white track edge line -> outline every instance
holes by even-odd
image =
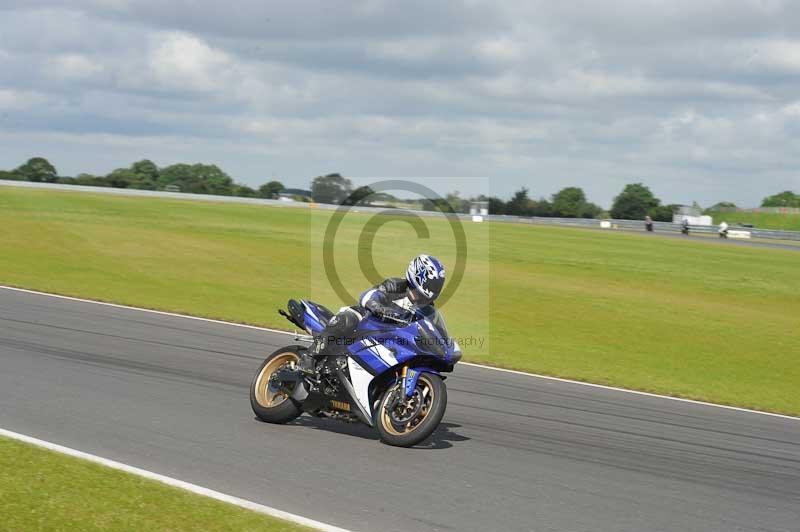
[[[695,404],[742,412],[800,421],[800,417],[750,409],[684,398],[604,385],[514,370],[467,362],[460,362],[460,364],[495,371],[560,382],[609,390],[651,397]],[[15,287],[0,285],[0,289],[10,290],[63,299],[108,306],[125,309],[196,320],[220,324],[289,335],[294,335],[295,333],[286,331],[226,321],[155,310],[62,295]]]
[[[16,440],[73,457],[79,458],[117,470],[152,480],[226,503],[262,514],[281,519],[300,525],[317,529],[323,532],[350,532],[348,530],[297,515],[264,505],[212,490],[201,486],[108,459],[26,435],[0,428],[0,435]]]
[[[107,306],[129,310],[132,310],[157,314],[220,324],[290,335],[294,335],[296,333],[286,331],[251,325],[195,316],[151,309],[124,305],[101,301],[62,295],[10,286],[0,285],[0,289],[15,291],[81,302]]]
[[[460,362],[459,364],[495,371],[510,373],[519,375],[572,384],[627,393],[656,398],[676,401],[743,412],[763,415],[798,421],[800,421],[800,417],[750,409],[739,407],[684,398],[628,389],[593,383],[562,378],[551,376],[501,368],[466,362]]]

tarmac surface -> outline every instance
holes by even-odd
[[[448,380],[449,405],[441,428],[428,442],[412,450],[383,446],[368,427],[306,417],[283,427],[255,421],[248,402],[248,385],[262,358],[277,348],[294,342],[291,335],[0,289],[0,427],[94,454],[355,531],[630,531],[800,531],[800,421],[461,365]]]

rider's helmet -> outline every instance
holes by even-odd
[[[445,269],[441,262],[434,257],[427,255],[419,255],[412,260],[409,265],[406,272],[406,280],[408,281],[409,297],[414,303],[431,303],[440,295],[445,281]]]

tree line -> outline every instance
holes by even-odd
[[[603,208],[587,200],[585,192],[580,187],[567,187],[554,194],[549,198],[532,199],[527,188],[520,188],[507,202],[495,196],[482,195],[464,199],[456,192],[448,194],[443,198],[422,200],[422,209],[427,210],[436,210],[444,212],[468,213],[473,202],[485,202],[490,214],[530,217],[599,218],[610,214],[613,218],[642,219],[649,214],[654,220],[671,221],[675,205],[662,205],[660,200],[656,198],[647,186],[639,183],[628,185],[616,198],[609,214]],[[345,203],[355,204],[368,197],[372,202],[381,199],[397,199],[385,194],[376,196],[370,187],[354,188],[352,182],[338,173],[314,178],[311,185],[312,198],[317,202],[339,204]]]
[[[377,193],[368,186],[355,187],[352,181],[338,173],[334,173],[316,177],[312,180],[310,190],[288,189],[278,180],[270,180],[256,189],[236,182],[217,165],[200,163],[190,164],[181,163],[160,167],[148,159],[135,162],[126,168],[118,168],[103,176],[82,173],[73,177],[59,175],[55,167],[44,157],[34,157],[11,171],[0,170],[0,179],[150,190],[170,190],[192,193],[275,199],[282,193],[300,201],[311,201],[334,204],[383,203],[390,207],[392,202],[403,201],[385,193]],[[426,210],[437,210],[447,212],[468,213],[473,202],[485,202],[490,214],[532,217],[643,219],[648,216],[657,221],[671,221],[678,206],[674,204],[664,205],[647,186],[641,183],[627,184],[614,199],[611,209],[607,211],[588,200],[584,191],[578,187],[566,187],[548,198],[532,199],[528,188],[521,188],[507,201],[495,196],[481,196],[462,198],[456,191],[443,198],[421,200],[421,207]],[[764,198],[761,207],[800,207],[800,195],[787,191]],[[732,202],[720,202],[706,210],[719,211],[737,208]]]
[[[800,208],[800,195],[790,191],[785,191],[769,196],[763,199],[760,207],[777,207]],[[710,212],[723,212],[738,209],[738,206],[732,202],[719,202],[706,210]]]
[[[118,168],[105,175],[100,176],[86,173],[82,173],[74,177],[58,175],[56,168],[46,159],[41,157],[34,157],[11,171],[0,171],[0,179],[52,183],[149,190],[172,190],[190,193],[265,198],[276,198],[285,188],[281,182],[274,180],[265,183],[257,189],[238,183],[216,165],[199,163],[193,164],[179,163],[160,168],[150,160],[145,159],[134,163],[126,168]]]

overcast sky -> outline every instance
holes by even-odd
[[[11,169],[33,155],[47,156],[62,174],[103,173],[146,157],[162,166],[177,162],[215,162],[237,180],[254,186],[276,177],[289,186],[307,186],[312,176],[338,171],[363,183],[374,177],[440,176],[439,189],[458,188],[465,194],[485,191],[480,180],[445,179],[449,176],[489,177],[493,194],[505,197],[524,184],[536,198],[570,185],[582,186],[592,200],[606,206],[626,183],[644,181],[667,203],[732,201],[754,207],[766,195],[790,188],[800,193],[800,2],[773,0],[537,2],[330,1],[99,0],[0,2],[0,168]]]

